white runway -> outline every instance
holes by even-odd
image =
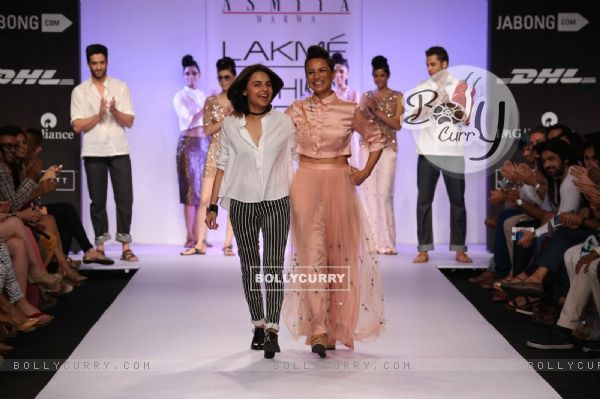
[[[553,398],[559,396],[520,356],[436,268],[436,264],[451,266],[452,253],[437,251],[428,265],[413,265],[410,261],[415,248],[403,248],[399,256],[380,256],[386,303],[387,332],[372,343],[357,343],[355,352],[343,349],[328,352],[328,358],[320,361],[301,341],[294,342],[283,325],[279,340],[282,351],[274,360],[265,360],[262,353],[249,350],[252,328],[243,294],[237,257],[224,257],[216,244],[206,256],[180,257],[176,247],[142,246],[134,247],[141,260],[138,272],[86,336],[61,369],[41,392],[38,398],[169,398],[356,398],[386,397],[419,398]],[[470,252],[480,266],[487,263],[485,252]]]

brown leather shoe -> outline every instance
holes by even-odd
[[[418,255],[414,258],[412,262],[415,263],[425,263],[429,262],[429,257],[427,251],[419,251]]]
[[[476,284],[478,284],[486,280],[491,276],[495,276],[494,272],[490,270],[485,270],[485,271],[478,275],[479,276],[473,277],[468,279],[468,282]]]
[[[534,297],[539,297],[544,296],[543,283],[527,282],[517,282],[515,283],[502,283],[501,286],[502,290],[510,294],[515,295],[526,295]]]

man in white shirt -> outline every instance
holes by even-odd
[[[71,99],[71,122],[74,132],[83,134],[82,157],[84,161],[90,198],[90,213],[95,234],[96,249],[103,253],[104,243],[110,239],[106,209],[107,186],[109,172],[113,188],[117,212],[117,229],[116,240],[122,243],[122,253],[121,260],[130,261],[139,261],[130,248],[131,237],[130,232],[133,198],[131,166],[125,128],[131,128],[134,120],[134,111],[129,91],[126,83],[111,77],[107,76],[108,52],[107,48],[100,44],[91,44],[86,49],[87,62],[92,77],[74,88]]]
[[[456,261],[463,263],[473,262],[466,253],[467,248],[465,244],[466,234],[466,212],[464,200],[465,183],[464,176],[443,169],[436,165],[451,165],[451,170],[464,170],[464,150],[462,145],[454,143],[442,143],[436,138],[435,125],[421,129],[418,135],[417,142],[418,158],[417,175],[418,197],[417,204],[418,254],[412,262],[417,263],[424,263],[429,261],[428,251],[434,250],[432,227],[432,212],[431,208],[438,179],[441,171],[450,203],[450,225],[451,229],[450,246],[450,251],[456,251]],[[439,94],[436,104],[445,104],[449,102],[456,88],[458,81],[447,72],[449,61],[448,55],[444,47],[430,47],[426,52],[426,61],[428,73],[431,78],[423,85]]]

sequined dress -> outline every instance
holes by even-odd
[[[173,101],[174,108],[179,120],[179,129],[181,134],[178,141],[176,159],[180,200],[180,204],[198,206],[200,203],[200,195],[204,165],[205,165],[207,152],[211,139],[204,134],[202,124],[202,118],[195,118],[195,115],[204,110],[205,98],[203,92],[197,89],[193,89],[186,86],[175,95]],[[183,133],[190,129],[198,129],[202,130],[200,136],[189,136]]]
[[[231,114],[232,110],[230,105],[225,106],[221,103],[216,95],[214,95],[207,98],[205,106],[204,117],[204,124],[206,128],[213,124],[221,122],[223,119]],[[219,131],[211,136],[212,138],[207,154],[203,177],[214,178],[216,174],[217,167],[216,166],[216,160],[219,143]]]

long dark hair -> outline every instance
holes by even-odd
[[[227,97],[231,103],[234,109],[234,113],[238,116],[249,114],[249,109],[247,96],[243,94],[249,82],[251,75],[257,72],[263,72],[267,74],[271,81],[273,92],[272,100],[277,96],[283,86],[283,81],[278,75],[269,68],[261,64],[253,64],[243,69],[241,73],[236,78],[227,91]],[[268,109],[271,110],[271,104],[269,104]]]
[[[555,138],[538,144],[535,148],[538,152],[540,156],[538,160],[540,164],[542,173],[548,182],[548,198],[551,204],[556,208],[561,204],[559,184],[555,179],[548,175],[543,166],[543,160],[541,156],[544,151],[548,151],[556,154],[560,158],[561,162],[566,162],[568,167],[576,163],[573,159],[571,146],[565,141],[559,138]]]

